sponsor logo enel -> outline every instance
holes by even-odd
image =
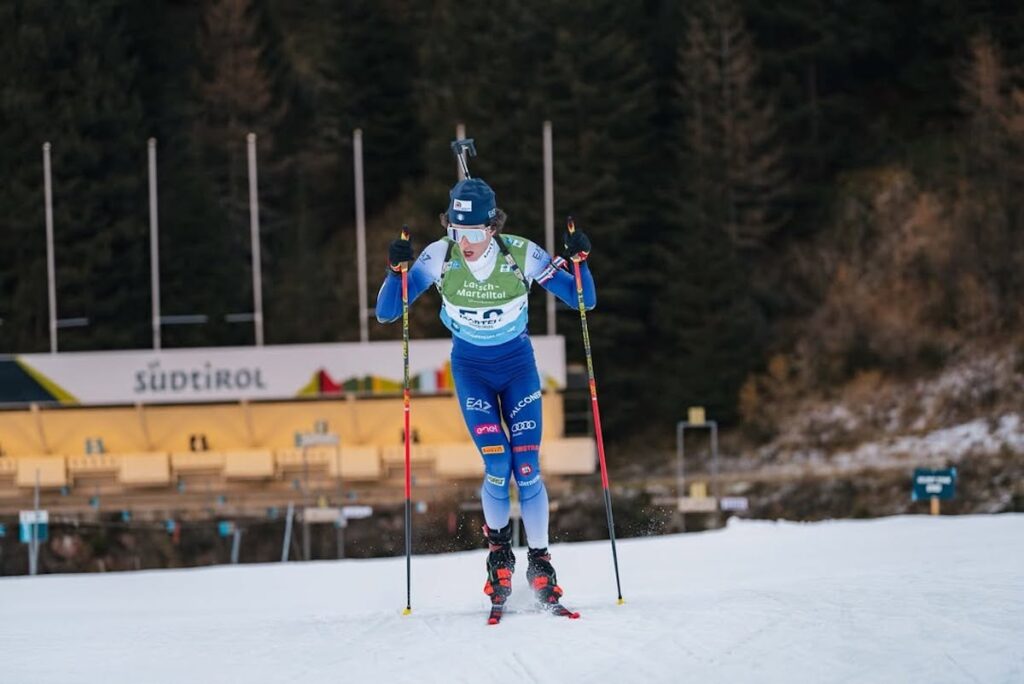
[[[474,429],[474,433],[478,436],[486,434],[497,434],[501,432],[500,426],[494,423],[478,424]]]

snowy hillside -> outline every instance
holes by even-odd
[[[413,559],[413,614],[401,616],[405,596],[404,559],[325,562],[0,580],[0,681],[20,684],[82,682],[507,682],[1022,682],[1024,672],[1024,515],[959,517],[911,517],[807,524],[735,521],[719,532],[620,541],[619,550],[625,605],[617,604],[608,542],[555,546],[552,551],[568,604],[584,613],[576,622],[531,612],[524,580],[525,553],[521,553],[511,612],[500,626],[487,627],[483,583],[484,551]]]

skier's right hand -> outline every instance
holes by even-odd
[[[407,263],[413,261],[413,253],[411,240],[399,238],[390,242],[388,250],[388,260],[391,271],[395,273],[399,273],[403,263]]]

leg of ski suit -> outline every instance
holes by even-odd
[[[484,459],[485,473],[481,493],[485,520],[489,528],[500,529],[508,524],[510,515],[509,491],[513,477],[518,487],[523,521],[529,545],[536,548],[548,546],[548,500],[539,465],[540,440],[542,431],[542,416],[540,382],[531,346],[527,342],[525,350],[512,356],[499,359],[477,360],[452,356],[452,369],[461,409],[471,436]],[[509,429],[509,437],[501,426],[502,417]]]

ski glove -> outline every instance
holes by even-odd
[[[411,262],[413,259],[413,253],[411,240],[400,239],[396,239],[389,244],[388,253],[388,260],[391,271],[397,274],[401,271],[401,264],[405,262]]]
[[[591,243],[588,237],[577,228],[573,233],[566,233],[563,240],[565,249],[564,254],[565,258],[571,261],[576,260],[581,262],[587,259],[591,250]]]

